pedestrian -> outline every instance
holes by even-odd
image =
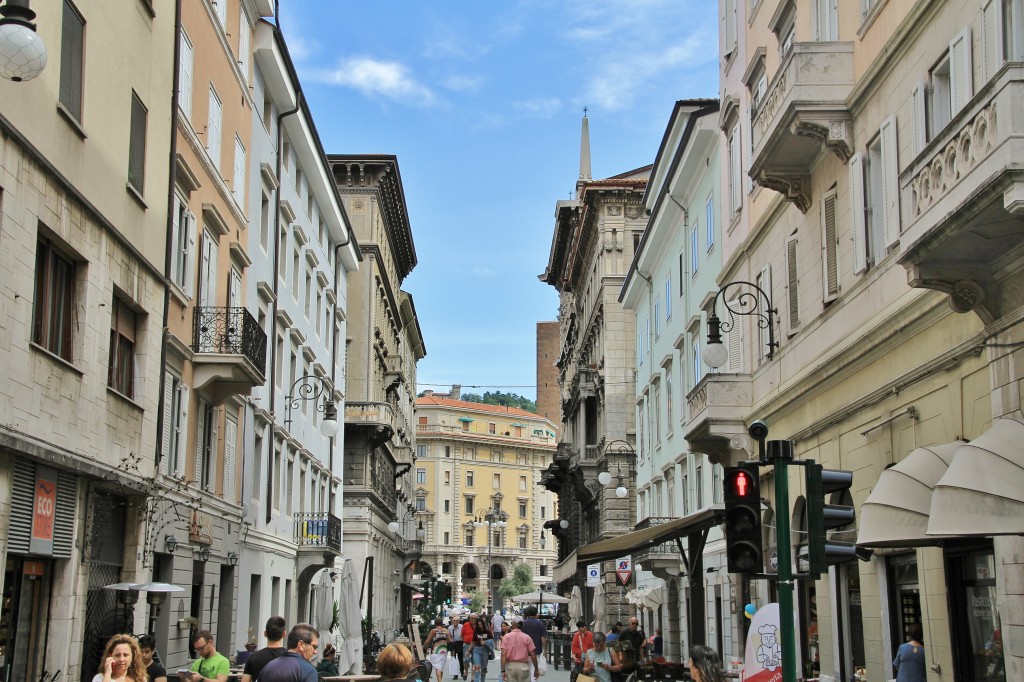
[[[154,637],[147,634],[139,637],[138,642],[140,653],[143,663],[146,667],[146,671],[150,682],[167,682],[167,672],[156,656],[156,642]]]
[[[618,651],[606,647],[606,635],[602,632],[594,632],[593,637],[593,647],[585,654],[582,673],[596,677],[600,682],[612,682],[612,672],[621,672],[622,666]]]
[[[319,676],[339,676],[339,670],[336,661],[336,651],[333,645],[328,643],[323,652],[322,660],[317,664],[316,669]]]
[[[925,651],[923,643],[923,630],[919,624],[914,624],[909,627],[909,640],[899,646],[892,666],[897,671],[896,682],[926,682],[926,666]]]
[[[192,682],[204,682],[204,680],[214,680],[218,682],[226,682],[230,673],[230,664],[227,658],[217,651],[212,634],[209,630],[200,630],[193,639],[193,646],[198,656],[197,660],[193,662],[190,670],[184,673],[179,671],[179,677]]]
[[[501,652],[500,667],[501,673],[507,682],[530,682],[530,669],[534,670],[534,680],[540,676],[537,655],[532,639],[522,631],[522,623],[518,618],[514,618],[509,630],[505,635]]]
[[[523,611],[526,617],[522,622],[522,628],[523,632],[530,636],[533,641],[538,657],[543,657],[545,652],[545,646],[548,633],[544,624],[538,617],[538,609],[534,606],[529,606]]]
[[[654,657],[661,657],[663,654],[663,639],[660,628],[656,628],[655,633],[651,638],[650,642],[651,652]]]
[[[273,660],[283,655],[286,651],[284,639],[287,631],[286,622],[282,616],[272,616],[266,621],[264,635],[267,640],[267,646],[252,653],[246,661],[240,682],[252,682],[258,679],[263,668]]]
[[[434,626],[427,635],[423,645],[423,650],[429,652],[428,658],[436,675],[437,682],[441,682],[444,672],[445,665],[447,661],[449,637],[447,628],[444,626],[442,617],[436,617]]]
[[[318,682],[318,674],[311,661],[319,646],[319,633],[311,624],[301,623],[292,627],[287,638],[287,650],[284,654],[268,663],[259,674],[259,682]]]
[[[379,654],[376,661],[376,670],[383,682],[406,681],[415,665],[415,661],[412,653],[405,645],[398,643],[393,643],[384,647]]]
[[[577,629],[572,638],[571,645],[572,666],[570,676],[570,682],[575,682],[581,670],[586,652],[593,648],[593,633],[590,632],[586,622],[582,620],[577,620]]]
[[[464,665],[461,672],[463,680],[467,679],[472,663],[472,654],[474,638],[475,638],[476,627],[479,617],[477,613],[471,613],[469,619],[463,626],[462,633],[463,649]]]
[[[488,625],[480,618],[476,623],[473,642],[472,653],[472,659],[474,675],[473,682],[484,682],[488,669],[488,662],[493,655],[493,639]]]
[[[450,624],[448,628],[449,636],[449,657],[453,657],[458,661],[459,673],[465,680],[465,675],[464,644],[462,640],[462,625],[458,615],[452,615],[450,619]]]
[[[106,646],[102,657],[99,672],[92,678],[92,682],[146,682],[147,678],[146,670],[136,638],[129,634],[119,634],[111,637]]]
[[[714,649],[701,645],[692,646],[690,653],[689,668],[691,676],[694,682],[726,682],[719,655]]]
[[[495,647],[500,649],[500,642],[502,634],[502,625],[504,621],[501,611],[496,609],[491,621],[491,628]]]
[[[616,623],[610,629],[609,633],[606,634],[606,643],[610,645],[618,641],[620,630],[620,624]]]

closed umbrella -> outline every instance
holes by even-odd
[[[603,583],[599,583],[595,588],[593,602],[594,621],[592,630],[597,631],[606,631],[604,628],[604,622],[606,618],[606,606],[605,589]]]
[[[569,616],[572,621],[571,629],[575,627],[575,621],[583,617],[583,604],[581,591],[579,585],[572,587],[568,609]]]
[[[330,571],[325,569],[321,574],[319,582],[313,587],[314,601],[313,625],[319,630],[321,639],[330,639],[330,629],[333,619],[333,584],[330,577]]]
[[[339,633],[341,640],[337,648],[337,663],[341,675],[362,674],[363,647],[360,606],[360,580],[355,571],[351,559],[346,559],[341,570],[341,589],[342,597],[339,613]]]

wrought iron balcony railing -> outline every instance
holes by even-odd
[[[263,374],[266,363],[267,336],[251,313],[244,307],[196,307],[194,314],[194,328],[193,351],[197,353],[214,354],[243,355]]]
[[[294,514],[294,527],[295,531],[294,542],[300,547],[306,547],[328,549],[340,554],[341,548],[342,528],[341,519],[328,512],[307,512]]]

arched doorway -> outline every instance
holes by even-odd
[[[459,599],[461,604],[461,598],[468,597],[470,592],[475,591],[480,589],[479,573],[476,565],[472,563],[467,563],[462,565],[460,572],[461,579]]]

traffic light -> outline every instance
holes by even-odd
[[[848,490],[854,481],[852,471],[825,469],[819,464],[811,463],[806,466],[807,517],[808,539],[808,557],[809,573],[819,575],[827,571],[828,566],[856,559],[856,547],[854,543],[829,540],[826,535],[829,530],[839,528],[854,523],[856,514],[853,506],[825,504],[825,496]]]
[[[727,546],[728,569],[730,573],[753,574],[762,572],[763,566],[761,527],[761,499],[758,467],[754,465],[749,467],[727,467],[724,473],[725,531]]]
[[[450,606],[452,603],[452,586],[446,581],[443,585],[443,600],[445,605]]]

